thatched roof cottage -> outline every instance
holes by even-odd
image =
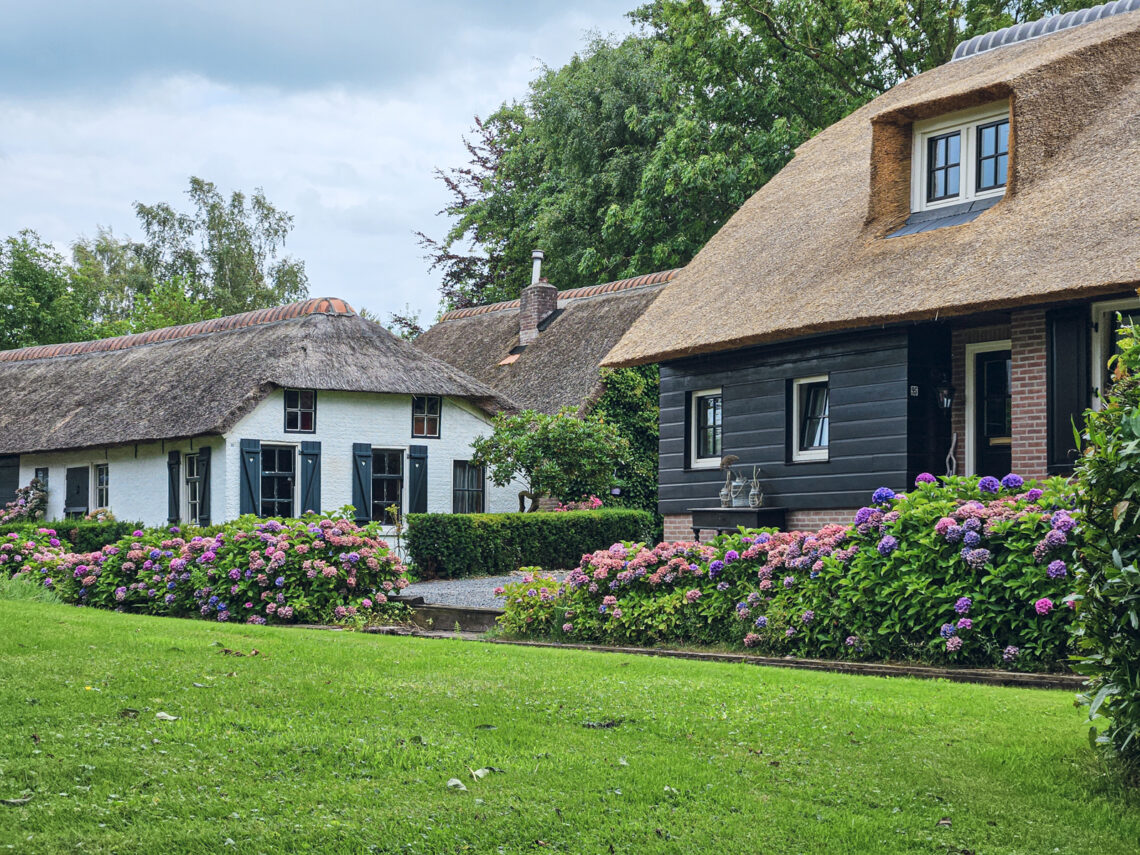
[[[0,353],[0,491],[8,494],[35,477],[47,483],[51,519],[108,507],[118,518],[154,524],[177,521],[218,522],[244,514],[287,515],[354,504],[361,519],[386,519],[392,506],[408,511],[510,510],[517,504],[513,490],[490,487],[481,471],[469,463],[471,440],[487,431],[491,413],[514,405],[494,389],[415,348],[357,314],[342,300],[323,298],[198,323],[97,341],[41,346]]]
[[[603,391],[599,368],[604,357],[679,271],[671,270],[561,292],[544,280],[537,280],[524,290],[520,299],[452,311],[444,314],[439,322],[415,340],[416,347],[502,392],[521,407],[553,414],[567,405],[587,409]]]
[[[801,146],[788,166],[755,194],[660,295],[606,358],[609,366],[661,362],[661,507],[673,536],[687,531],[692,510],[713,504],[722,478],[716,467],[723,453],[760,466],[768,503],[788,509],[788,524],[805,526],[849,515],[879,485],[905,490],[922,471],[1037,476],[1070,471],[1073,453],[1072,423],[1104,387],[1118,311],[1137,313],[1140,257],[1140,0],[1122,0],[985,35],[961,44],[951,62],[906,81]]]

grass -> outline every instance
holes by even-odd
[[[1135,853],[1140,847],[1140,808],[1088,749],[1082,717],[1068,693],[864,677],[596,653],[146,618],[47,604],[0,600],[0,799],[33,798],[24,805],[0,805],[0,846],[24,853],[78,852],[683,853]],[[470,772],[487,766],[504,770],[476,779]],[[448,789],[451,777],[463,780],[466,791]]]
[[[28,601],[52,603],[58,603],[63,602],[54,591],[44,587],[40,580],[29,574],[22,574],[11,578],[5,573],[0,572],[0,600]]]

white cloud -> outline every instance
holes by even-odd
[[[213,181],[225,192],[263,187],[270,201],[296,217],[287,250],[306,261],[313,295],[337,295],[380,314],[402,309],[407,302],[430,321],[437,305],[437,278],[429,274],[412,231],[441,234],[447,223],[434,215],[448,200],[443,187],[432,176],[433,168],[458,165],[466,159],[461,140],[475,114],[488,114],[504,99],[521,96],[542,59],[557,66],[581,46],[586,29],[623,30],[622,3],[610,9],[549,13],[521,32],[496,20],[489,25],[440,18],[432,34],[388,32],[388,40],[413,39],[418,73],[394,78],[323,80],[307,87],[290,85],[300,74],[285,75],[281,86],[254,81],[255,75],[234,75],[233,81],[201,73],[158,72],[145,64],[95,92],[64,79],[53,89],[0,96],[0,236],[28,227],[62,246],[103,224],[121,235],[138,233],[131,203],[165,201],[180,207],[190,174]]]

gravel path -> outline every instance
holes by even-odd
[[[484,608],[503,608],[504,598],[494,596],[494,589],[510,582],[518,581],[522,577],[522,572],[506,576],[492,576],[422,582],[410,585],[401,593],[406,597],[424,597],[425,603],[466,606]],[[566,574],[552,574],[560,579]]]

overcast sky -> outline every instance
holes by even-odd
[[[412,231],[442,235],[447,221],[434,215],[449,200],[432,169],[459,165],[466,159],[461,140],[475,114],[487,115],[506,99],[521,97],[543,63],[558,67],[580,48],[589,30],[624,35],[634,0],[422,0],[355,2],[163,0],[55,0],[50,3],[0,1],[0,238],[30,227],[65,250],[79,235],[93,236],[98,225],[111,227],[118,236],[139,236],[132,203],[166,201],[184,210],[189,175],[214,181],[224,193],[263,187],[270,201],[295,216],[295,228],[285,249],[306,262],[312,296],[339,296],[384,316],[408,304],[430,323],[438,306],[437,280],[428,270]]]

